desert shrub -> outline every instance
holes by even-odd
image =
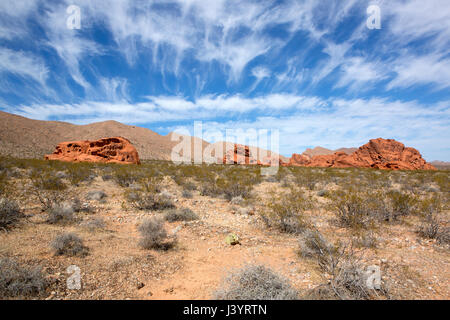
[[[253,186],[261,181],[261,176],[255,170],[245,166],[228,166],[222,167],[221,172],[214,172],[214,170],[221,167],[209,166],[196,177],[199,183],[200,194],[204,196],[210,196],[215,197],[222,196],[229,200],[230,200],[234,197],[240,196],[245,199],[250,197]],[[213,170],[207,171],[208,167]]]
[[[18,204],[13,200],[5,198],[0,198],[0,229],[7,230],[11,228],[16,225],[23,216],[23,214]]]
[[[253,186],[241,184],[227,183],[225,183],[222,189],[226,199],[230,201],[234,198],[238,197],[245,198],[249,198],[252,187]]]
[[[164,193],[158,193],[138,191],[132,191],[127,194],[127,198],[132,206],[139,210],[162,210],[172,208],[176,207],[175,206],[170,196]]]
[[[301,235],[299,242],[299,255],[304,258],[311,258],[317,261],[318,264],[322,271],[333,274],[338,266],[345,252],[345,248],[339,243],[333,245],[327,241],[321,233],[316,228],[311,228],[305,230]]]
[[[129,170],[116,170],[113,174],[113,179],[119,186],[123,187],[127,187],[137,181],[137,177]]]
[[[76,197],[72,202],[72,205],[74,212],[81,212],[90,213],[94,212],[94,208],[90,206],[90,204],[86,202],[81,202],[81,200],[80,199]]]
[[[92,169],[92,164],[90,163],[83,162],[81,163],[71,163],[69,164],[66,172],[67,172],[67,178],[71,184],[75,186],[79,186],[82,182],[90,182],[95,178],[95,174],[93,170]]]
[[[322,171],[318,169],[314,168],[295,168],[297,169],[293,171],[294,177],[294,183],[299,187],[304,187],[309,190],[314,190],[315,186],[321,181],[322,181],[323,177]]]
[[[153,177],[157,175],[154,168],[148,167],[139,167],[135,165],[127,165],[125,166],[121,165],[117,165],[111,167],[113,171],[112,173],[113,179],[119,186],[124,187],[128,187],[133,184],[146,179]]]
[[[418,210],[421,215],[426,218],[437,215],[442,211],[443,207],[442,201],[439,195],[434,194],[432,196],[421,200],[418,204]]]
[[[33,171],[31,175],[32,182],[35,187],[41,190],[54,190],[59,191],[67,189],[67,185],[64,183],[62,179],[54,175],[50,172],[45,172]]]
[[[298,299],[298,293],[285,278],[277,274],[270,269],[262,265],[250,265],[238,270],[234,271],[226,278],[222,287],[215,291],[214,296],[215,299],[226,300],[293,300]]]
[[[105,229],[106,225],[105,221],[101,218],[94,218],[82,222],[80,225],[82,227],[86,229],[91,232],[93,232],[99,230]]]
[[[426,220],[426,221],[421,224],[416,232],[422,237],[428,239],[435,239],[441,244],[450,244],[450,228],[445,226],[443,222],[439,220],[435,217],[430,215]]]
[[[193,198],[193,193],[189,190],[184,189],[182,192],[182,197],[187,198],[185,199],[189,199]]]
[[[0,196],[6,194],[7,189],[8,185],[8,181],[6,171],[4,170],[0,170]]]
[[[55,238],[50,245],[54,251],[55,255],[78,256],[82,257],[88,255],[88,248],[83,245],[82,239],[73,233],[63,233]]]
[[[104,191],[100,190],[95,190],[88,192],[88,193],[86,197],[87,200],[94,200],[98,201],[103,199],[107,197],[106,193]]]
[[[373,227],[375,223],[379,218],[379,212],[384,206],[384,202],[376,204],[377,203],[373,200],[377,198],[367,193],[358,192],[350,189],[351,190],[344,190],[335,192],[332,196],[332,201],[331,208],[335,211],[339,224],[345,227],[356,229]]]
[[[244,201],[244,199],[240,196],[236,196],[238,197],[233,197],[230,201],[231,204],[238,205],[242,204]]]
[[[145,249],[150,249],[167,250],[174,246],[174,240],[169,240],[168,235],[164,227],[164,222],[161,218],[157,217],[152,218],[148,218],[143,221],[141,225],[139,225],[138,230],[141,236],[139,243],[139,245]]]
[[[328,284],[331,288],[336,298],[343,300],[369,300],[372,294],[376,292],[374,289],[369,289],[366,284],[367,278],[362,265],[358,261],[347,259],[335,269],[337,270],[332,275],[332,279]]]
[[[168,210],[166,214],[165,215],[165,220],[170,222],[181,221],[189,221],[198,220],[199,218],[193,211],[188,208],[184,208],[182,209],[174,209]]]
[[[448,171],[446,172],[440,172],[435,174],[433,178],[433,181],[438,185],[440,190],[443,192],[447,193],[450,192],[450,181],[448,173]]]
[[[48,286],[48,283],[43,275],[40,267],[31,268],[27,266],[22,266],[12,259],[6,258],[0,258],[0,297],[5,298],[21,298],[38,296],[43,294]]]
[[[362,231],[357,234],[357,235],[355,239],[353,239],[353,244],[355,247],[362,248],[376,248],[378,244],[378,239],[375,234],[371,231],[368,232]]]
[[[114,178],[112,174],[111,174],[106,173],[105,175],[104,173],[101,177],[103,181],[109,181],[114,179],[112,178]]]
[[[53,224],[65,224],[70,223],[74,221],[74,208],[72,204],[68,202],[62,202],[64,203],[57,204],[53,204],[51,208],[48,210],[47,221],[48,223]]]
[[[35,195],[41,204],[43,212],[50,208],[56,203],[63,201],[67,196],[66,192],[67,186],[61,179],[52,175],[51,172],[45,171],[41,173],[34,169],[31,174],[31,193]]]
[[[351,246],[345,246],[339,243],[333,245],[327,242],[321,234],[316,230],[310,230],[304,233],[300,241],[299,251],[301,256],[315,259],[318,263],[319,268],[328,275],[328,281],[307,293],[306,298],[311,299],[325,299],[366,300],[379,295],[376,289],[369,289],[367,285],[367,274],[365,271],[365,267],[355,255]],[[380,294],[386,297],[388,292],[384,283],[380,290]]]
[[[262,217],[268,226],[274,226],[278,228],[283,232],[290,233],[302,233],[308,226],[308,222],[305,217],[304,212],[312,207],[310,200],[304,196],[300,190],[296,189],[291,189],[290,192],[281,194],[272,194],[272,197],[265,203],[266,210],[262,212]]]
[[[415,212],[417,204],[417,200],[414,196],[398,191],[391,191],[386,194],[392,204],[392,219],[396,220],[398,216],[407,216]]]

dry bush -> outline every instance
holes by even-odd
[[[65,191],[67,190],[67,186],[62,180],[62,179],[52,175],[51,172],[46,171],[42,172],[37,172],[35,169],[31,174],[31,193],[35,195],[41,204],[43,212],[52,207],[55,203],[59,203],[67,198],[67,194]]]
[[[428,239],[436,239],[438,243],[443,244],[450,244],[450,227],[446,226],[444,222],[439,220],[435,217],[429,216],[426,221],[421,224],[416,232],[422,237]]]
[[[369,289],[367,285],[367,274],[365,271],[365,267],[356,256],[351,246],[345,246],[340,243],[334,244],[328,243],[318,230],[311,229],[303,233],[299,243],[299,252],[301,257],[311,258],[316,260],[320,269],[328,275],[328,282],[319,286],[306,294],[305,298],[310,299],[326,299],[365,300],[380,296],[388,297],[388,291],[384,283],[380,290],[373,289]]]
[[[13,200],[5,198],[0,198],[0,230],[8,230],[15,226],[19,221],[24,216],[18,204]]]
[[[94,164],[86,162],[82,162],[78,163],[67,163],[67,179],[71,184],[75,186],[79,186],[83,182],[89,183],[97,176],[93,170]]]
[[[64,203],[57,204],[53,204],[51,208],[48,210],[47,219],[46,221],[51,224],[67,224],[71,223],[75,221],[74,213],[75,211],[73,205],[68,202],[62,202]]]
[[[148,218],[143,221],[141,225],[139,225],[138,230],[141,236],[139,243],[139,245],[145,249],[168,250],[174,246],[174,240],[169,239],[168,235],[164,227],[164,222],[161,218],[157,217]]]
[[[88,255],[88,248],[83,245],[82,239],[73,233],[65,233],[58,236],[51,242],[50,246],[54,251],[55,255],[78,256],[82,257]]]
[[[375,233],[372,231],[364,232],[366,231],[362,230],[357,234],[357,238],[353,239],[353,244],[355,247],[362,248],[373,248],[371,249],[377,248],[378,244],[378,239]]]
[[[417,208],[418,200],[415,196],[405,193],[398,191],[389,191],[386,196],[387,196],[392,208],[390,215],[386,220],[397,220],[399,216],[407,216],[416,213]]]
[[[289,193],[277,194],[272,194],[272,196],[266,203],[266,210],[260,214],[261,216],[268,226],[275,226],[283,232],[297,234],[303,232],[309,225],[309,224],[304,214],[304,212],[312,207],[310,199],[306,198],[302,192],[298,189],[292,188]]]
[[[6,194],[8,187],[8,182],[6,170],[2,169],[4,170],[0,170],[0,196]]]
[[[94,231],[102,230],[106,228],[106,224],[104,220],[101,218],[94,218],[82,222],[81,224],[80,222],[80,226],[86,229],[91,232],[96,232]]]
[[[7,258],[0,258],[0,298],[23,298],[40,296],[44,293],[48,285],[48,283],[41,271],[40,267],[31,268],[27,266],[23,266],[11,259]]]
[[[168,210],[164,217],[166,221],[172,222],[179,221],[191,221],[198,220],[199,218],[193,211],[188,208],[185,208],[181,209],[172,209]]]
[[[92,190],[91,192],[90,190],[86,196],[86,200],[92,200],[99,201],[107,197],[106,193],[104,191],[100,190]]]
[[[129,165],[125,166],[120,165],[118,166],[112,166],[113,171],[112,175],[113,179],[119,186],[124,187],[128,187],[134,183],[135,183],[140,180],[141,176],[142,178],[142,173],[134,166],[133,165]]]
[[[138,191],[132,191],[127,194],[127,198],[131,205],[135,208],[139,210],[161,210],[173,208],[175,207],[171,197],[164,193],[158,193]]]
[[[324,179],[324,176],[321,170],[316,168],[295,168],[293,172],[294,176],[294,184],[299,187],[303,187],[309,190],[314,190],[315,186]]]
[[[259,183],[261,180],[261,176],[256,168],[253,168],[249,166],[207,166],[200,173],[200,175],[195,177],[199,183],[199,187],[201,195],[206,196],[218,197],[222,196],[229,200],[230,200],[234,197],[240,196],[245,199],[251,197],[251,192],[255,184]]]
[[[147,177],[141,179],[135,189],[126,193],[126,197],[132,206],[139,210],[162,210],[175,207],[172,199],[172,195],[167,192],[162,191],[161,184],[161,178],[157,177]]]
[[[249,265],[239,270],[234,271],[226,278],[222,287],[215,291],[214,295],[214,299],[225,300],[294,300],[298,299],[298,293],[285,278],[277,274],[270,269],[262,265]]]
[[[373,226],[376,217],[371,210],[369,203],[371,199],[365,193],[361,193],[351,190],[346,191],[337,191],[332,197],[333,202],[332,207],[335,212],[339,222],[342,226],[355,229],[366,228]]]
[[[193,197],[193,193],[189,190],[184,189],[182,192],[182,197],[188,199],[194,198]]]
[[[339,243],[334,245],[328,242],[320,232],[316,229],[311,227],[311,228],[304,230],[299,239],[299,255],[304,258],[310,258],[316,260],[322,271],[333,274],[341,261],[343,256],[345,253],[345,247],[342,247]]]

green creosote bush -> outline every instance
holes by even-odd
[[[272,226],[276,227],[283,232],[297,234],[302,232],[310,225],[305,215],[305,211],[312,208],[312,204],[309,198],[306,197],[301,190],[295,188],[291,188],[290,192],[279,194],[275,194],[273,193],[271,197],[265,204],[266,209],[261,214],[261,216],[268,226]]]

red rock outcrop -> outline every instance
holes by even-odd
[[[62,142],[58,145],[53,153],[45,156],[45,160],[57,160],[73,162],[79,162],[83,161],[92,162],[117,163],[132,164],[140,164],[139,156],[137,151],[130,141],[121,137],[112,137],[91,141],[78,141]]]
[[[250,151],[250,147],[248,146],[243,145],[239,144],[234,144],[234,149],[230,150],[227,150],[223,159],[223,164],[252,164],[261,165],[262,163],[258,160],[253,157]]]
[[[417,149],[406,147],[401,143],[392,139],[385,139],[379,138],[370,140],[370,141],[351,154],[347,154],[343,152],[337,152],[331,155],[321,155],[310,157],[303,155],[293,154],[288,165],[297,166],[320,167],[332,167],[341,168],[352,167],[373,168],[384,169],[407,170],[436,170],[433,166],[425,161]]]

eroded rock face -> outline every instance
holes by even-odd
[[[425,161],[417,149],[406,147],[401,143],[392,139],[385,139],[379,138],[370,140],[370,141],[351,154],[347,154],[343,152],[337,152],[331,155],[321,155],[310,157],[303,155],[294,154],[290,159],[289,165],[296,166],[323,167],[334,167],[339,168],[354,167],[371,168],[405,170],[436,170],[433,166]]]
[[[53,153],[45,156],[45,160],[57,160],[73,162],[79,162],[83,161],[92,162],[117,163],[134,164],[140,164],[139,156],[137,151],[130,141],[121,137],[114,137],[110,138],[105,138],[98,140],[91,141],[87,140],[83,141],[77,141],[63,142],[58,145]]]
[[[223,164],[261,164],[260,161],[259,161],[252,156],[249,145],[247,146],[239,144],[234,144],[234,149],[231,150],[227,150],[223,159]]]

